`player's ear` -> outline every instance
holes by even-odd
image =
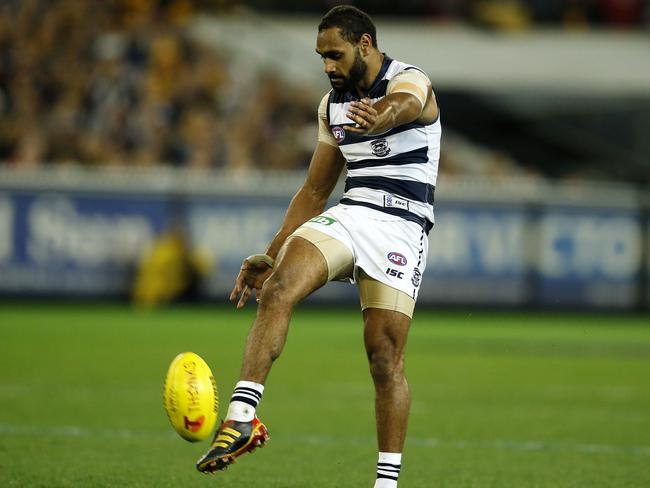
[[[369,54],[372,47],[372,37],[367,33],[363,33],[359,41],[359,46],[361,51],[364,56],[366,56]]]

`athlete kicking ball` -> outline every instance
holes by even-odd
[[[364,323],[364,340],[376,394],[375,407],[379,454],[375,488],[396,487],[401,466],[401,453],[405,442],[410,399],[403,368],[405,344],[426,261],[428,246],[427,235],[433,225],[433,203],[439,156],[441,130],[436,99],[427,75],[417,67],[395,60],[378,50],[375,25],[367,14],[351,6],[338,6],[326,13],[318,27],[316,51],[321,57],[332,86],[319,105],[319,137],[305,181],[290,203],[283,222],[265,254],[245,258],[230,298],[241,309],[254,290],[259,303],[257,315],[248,337],[239,381],[234,390],[229,408],[209,450],[196,464],[200,472],[223,470],[240,455],[267,441],[269,432],[255,415],[272,363],[283,351],[293,306],[331,280],[348,280],[359,287]],[[322,212],[344,166],[347,170],[345,192],[339,204]]]

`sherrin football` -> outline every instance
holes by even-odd
[[[207,363],[199,356],[192,352],[184,352],[175,357],[168,370],[164,388],[164,406],[170,422],[179,435],[190,442],[200,441],[208,437],[213,431],[218,415],[218,393],[215,379]]]

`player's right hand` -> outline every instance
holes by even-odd
[[[245,304],[252,292],[255,291],[258,301],[261,299],[261,289],[265,281],[272,274],[272,267],[267,263],[263,261],[254,259],[254,256],[244,259],[238,275],[236,279],[235,285],[230,295],[230,301],[236,304],[237,309],[241,309]]]

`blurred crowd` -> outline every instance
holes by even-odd
[[[87,164],[148,165],[163,163],[182,166],[242,168],[260,165],[270,168],[296,168],[308,164],[311,148],[307,145],[305,132],[313,129],[316,107],[312,96],[303,89],[289,87],[271,73],[256,74],[253,79],[239,81],[231,70],[231,64],[212,49],[197,43],[188,36],[187,27],[197,5],[190,0],[3,0],[0,4],[0,160],[15,165],[76,162]]]
[[[567,28],[597,26],[604,26],[622,28],[648,27],[650,23],[650,3],[646,0],[401,0],[398,5],[392,0],[315,0],[308,2],[300,0],[249,0],[241,2],[266,10],[323,12],[334,5],[341,3],[353,4],[375,15],[406,16],[413,16],[429,18],[434,21],[448,21],[463,22],[501,30],[522,29],[541,24],[565,25]]]
[[[447,7],[438,13],[446,17],[453,18],[463,14],[472,22],[478,25],[499,30],[521,30],[540,25],[559,25],[569,29],[584,29],[592,27],[606,27],[624,29],[648,27],[650,23],[650,6],[646,0],[477,0],[470,2],[459,0],[444,0],[439,3]]]
[[[339,1],[323,0],[313,2],[236,0],[1,0],[0,5],[0,163],[18,166],[69,163],[141,166],[162,164],[187,167],[241,169],[295,169],[307,167],[316,138],[316,107],[321,94],[305,86],[293,86],[273,73],[242,66],[242,60],[228,59],[228,52],[205,46],[190,35],[189,25],[197,12],[226,10],[245,6],[296,11],[312,10],[322,13]],[[534,21],[572,22],[576,25],[604,20],[613,25],[639,25],[646,14],[643,0],[477,0],[401,1],[399,13],[394,10],[394,2],[352,0],[348,1],[375,13],[430,15],[439,19],[463,17],[502,29],[518,28]],[[503,152],[479,146],[448,130],[441,169],[447,173],[514,174],[525,170]]]

